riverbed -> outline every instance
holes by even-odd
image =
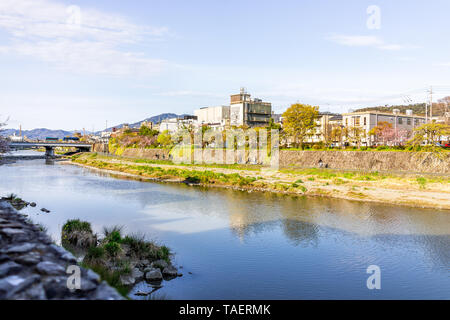
[[[144,182],[122,179],[90,169],[44,160],[28,160],[0,166],[0,195],[14,193],[26,200],[36,202],[39,206],[22,210],[34,221],[45,225],[55,241],[59,242],[61,226],[67,219],[78,218],[91,222],[95,232],[101,233],[103,226],[122,225],[126,233],[139,233],[170,247],[174,253],[174,263],[179,267],[183,277],[163,282],[163,287],[154,293],[154,298],[177,299],[389,299],[450,299],[450,214],[448,210],[420,209],[334,199],[299,197],[276,194],[189,186],[182,184]],[[366,272],[369,265],[378,265],[381,271],[381,290],[369,290],[365,282],[369,276]],[[132,294],[138,291],[151,291],[147,284],[141,283],[132,290],[130,296],[135,299],[146,299]],[[51,213],[41,213],[42,206],[49,209]]]

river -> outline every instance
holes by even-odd
[[[170,247],[175,254],[174,261],[184,275],[180,278],[163,282],[163,287],[155,293],[159,298],[173,299],[450,299],[450,212],[330,199],[298,197],[256,192],[251,193],[226,189],[195,187],[177,184],[153,183],[122,179],[77,166],[42,160],[28,160],[0,166],[0,195],[15,193],[24,199],[39,204],[36,208],[26,208],[22,212],[28,214],[33,221],[45,225],[54,240],[59,243],[61,227],[67,219],[77,218],[91,222],[95,232],[101,233],[103,226],[122,225],[126,233],[139,233]],[[370,275],[366,271],[369,265],[378,265],[381,271],[381,290],[369,290],[365,282]],[[140,283],[131,291],[131,298],[141,299],[133,294],[138,290],[150,291],[146,283]],[[42,206],[49,209],[51,213],[41,213]]]

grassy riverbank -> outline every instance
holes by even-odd
[[[271,170],[260,166],[232,165],[180,165],[165,161],[137,159],[131,159],[116,157],[101,156],[94,153],[77,155],[71,158],[73,163],[80,165],[143,179],[173,182],[182,182],[207,186],[226,187],[244,190],[249,190],[276,192],[289,194],[330,197],[361,201],[372,201],[417,207],[423,207],[443,209],[450,209],[450,177],[446,176],[384,174],[376,172],[342,171],[326,169],[290,169]]]

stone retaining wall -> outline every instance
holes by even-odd
[[[441,158],[430,152],[405,152],[383,151],[318,151],[280,150],[279,155],[279,163],[280,167],[301,167],[305,168],[314,167],[318,167],[319,159],[330,168],[335,169],[370,171],[399,172],[435,173],[436,174],[450,174],[450,154],[445,152]],[[122,156],[132,158],[140,158],[152,160],[165,160],[169,159],[169,151],[165,149],[135,149],[132,148],[124,150]],[[245,159],[235,159],[241,163],[254,163],[255,159],[249,161],[248,156],[248,152],[245,152]],[[213,163],[214,151],[211,156],[207,157],[207,153],[204,153],[204,159],[205,163]],[[258,158],[256,162],[260,162]]]
[[[280,150],[280,166],[283,167],[295,166],[300,167],[317,167],[319,160],[322,160],[324,165],[327,164],[329,168],[336,169],[371,171],[400,172],[434,173],[439,174],[450,174],[450,154],[444,154],[442,158],[438,157],[432,153],[428,152],[406,152],[372,151],[308,151]]]
[[[100,277],[92,271],[80,267],[81,275],[81,289],[72,291],[67,288],[67,281],[69,276],[66,272],[68,265],[77,265],[76,257],[61,247],[53,244],[51,239],[41,231],[39,227],[27,221],[25,216],[21,215],[8,203],[0,200],[0,299],[67,299],[122,300],[122,296],[105,282],[100,282]]]

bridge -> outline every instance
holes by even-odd
[[[88,152],[92,150],[92,144],[83,142],[50,142],[46,141],[44,142],[10,142],[9,144],[10,148],[15,149],[25,149],[40,148],[44,147],[46,151],[45,154],[46,157],[54,157],[54,148],[59,147],[72,147],[76,148],[81,152]]]

